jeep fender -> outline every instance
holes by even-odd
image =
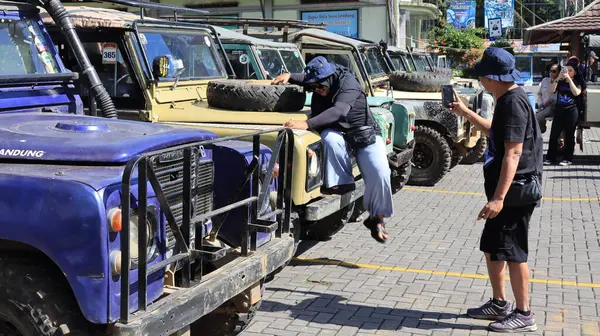
[[[239,200],[250,196],[252,192],[252,178],[248,181],[241,190],[239,188],[243,182],[253,159],[252,154],[253,142],[241,141],[223,141],[212,146],[215,170],[214,185],[214,208],[219,208],[227,205]],[[240,246],[241,242],[242,234],[247,221],[244,216],[244,208],[238,208],[231,211],[226,215],[220,215],[213,218],[213,223],[218,223],[225,219],[226,221],[219,232],[219,236],[224,239],[230,245],[236,247]],[[273,174],[273,172],[267,172],[267,167],[272,155],[272,150],[265,145],[261,145],[258,170],[261,182],[266,176],[266,174]],[[263,242],[268,241],[268,236],[259,232],[259,245]],[[277,187],[277,179],[272,179],[270,185],[270,190],[275,191]],[[234,200],[235,196],[238,191],[240,192],[238,199]]]
[[[19,242],[38,250],[52,260],[65,276],[85,318],[94,323],[106,323],[108,307],[107,302],[109,270],[106,221],[103,201],[95,190],[89,186],[79,182],[40,176],[32,176],[0,174],[0,210],[5,214],[0,221],[0,238],[9,241]],[[60,281],[63,279],[48,279],[48,281]]]

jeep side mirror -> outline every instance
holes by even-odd
[[[176,59],[170,55],[162,55],[154,58],[152,65],[152,70],[154,77],[158,78],[173,77],[180,73],[184,69],[182,61]]]

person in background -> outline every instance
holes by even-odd
[[[380,243],[385,243],[388,237],[384,224],[384,218],[393,216],[393,209],[390,176],[391,172],[388,164],[385,147],[378,125],[369,109],[363,87],[349,69],[329,61],[325,57],[317,56],[308,63],[303,73],[284,73],[278,76],[272,81],[272,85],[289,83],[301,85],[314,92],[311,99],[311,117],[307,120],[290,120],[283,125],[289,128],[315,131],[319,132],[323,141],[325,156],[325,182],[328,187],[339,186],[346,190],[353,190],[354,182],[349,146],[356,158],[365,186],[363,204],[371,216],[364,221],[365,226],[371,231],[371,236]],[[350,133],[363,130],[370,140],[360,144],[350,141]]]
[[[557,79],[553,81],[550,90],[557,94],[557,98],[549,142],[548,151],[544,165],[556,164],[558,141],[563,131],[565,132],[565,140],[564,160],[560,162],[560,165],[567,166],[572,164],[575,145],[575,134],[577,123],[579,118],[578,103],[578,97],[581,93],[583,83],[577,73],[578,64],[572,60],[566,64],[567,73],[561,73]]]
[[[559,65],[557,63],[553,63],[547,66],[547,76],[543,78],[539,86],[537,94],[537,103],[538,109],[536,113],[536,118],[540,126],[542,134],[546,132],[546,119],[553,117],[554,111],[554,105],[556,101],[556,94],[549,89],[553,81],[558,77],[560,69]]]
[[[478,219],[486,219],[480,242],[480,250],[484,252],[494,297],[480,307],[467,309],[467,314],[473,318],[497,320],[489,324],[489,329],[498,332],[520,332],[537,330],[537,326],[529,305],[528,231],[530,220],[537,203],[505,207],[504,200],[514,179],[537,176],[540,182],[543,168],[543,143],[538,124],[535,120],[534,112],[525,91],[514,82],[520,79],[520,74],[515,68],[515,57],[502,48],[489,47],[485,50],[482,58],[474,68],[484,88],[493,95],[497,101],[492,121],[485,119],[469,109],[458,99],[450,106],[455,113],[466,118],[489,138],[489,143],[484,165],[484,186],[488,202],[479,213]],[[505,289],[505,272],[507,264],[510,272],[510,281],[516,303],[516,309],[508,302]]]

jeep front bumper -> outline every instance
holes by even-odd
[[[413,156],[414,146],[414,140],[408,144],[407,148],[400,148],[394,147],[393,152],[388,154],[388,162],[391,168],[398,168],[407,163],[411,160]]]
[[[202,281],[187,288],[181,288],[161,299],[148,307],[148,311],[143,311],[132,314],[128,324],[118,323],[114,325],[114,335],[139,336],[147,335],[158,336],[166,336],[176,332],[190,325],[201,317],[208,314],[229,300],[263,279],[269,274],[281,267],[292,258],[294,249],[294,240],[292,236],[288,235],[270,242],[245,257],[239,257],[220,268],[202,277]]]

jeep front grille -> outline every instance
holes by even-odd
[[[152,166],[173,214],[178,226],[182,225],[183,219],[183,203],[182,199],[183,195],[183,151],[180,150],[157,155],[151,158],[151,162]],[[197,161],[197,152],[192,152],[191,182],[192,190],[192,217],[211,211],[213,204],[213,194],[214,166],[212,160]],[[169,225],[166,226],[166,244],[167,250],[173,249],[176,241]],[[197,170],[199,178],[195,175]]]

